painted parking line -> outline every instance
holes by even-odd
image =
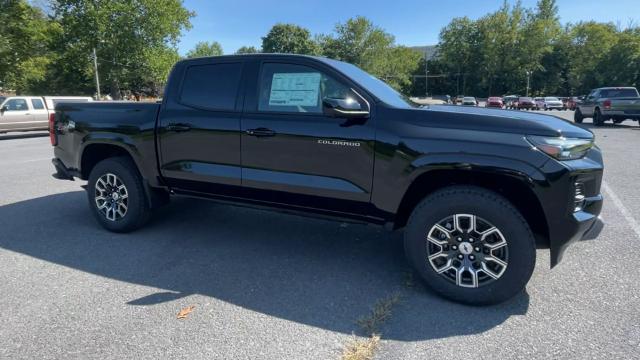
[[[636,234],[639,239],[640,237],[640,225],[631,213],[624,205],[620,199],[604,180],[602,183],[602,188],[607,195],[611,200],[618,210],[623,216],[629,225],[633,230]]]

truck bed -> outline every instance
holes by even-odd
[[[156,155],[155,144],[155,125],[160,107],[160,103],[120,102],[89,102],[85,103],[61,103],[56,106],[56,114],[54,127],[58,145],[55,149],[55,154],[70,170],[75,171],[85,180],[88,175],[82,171],[82,155],[87,146],[98,146],[111,143],[126,147],[133,152],[135,161],[145,175],[155,174]]]

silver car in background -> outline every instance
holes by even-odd
[[[47,130],[48,126],[49,114],[53,113],[56,104],[60,102],[88,102],[94,100],[90,97],[75,97],[71,96],[67,97],[51,96],[42,97],[30,96],[13,96],[4,98],[0,102],[0,133],[19,131],[28,131]]]
[[[464,97],[461,104],[465,106],[478,106],[478,103],[475,97]]]
[[[536,102],[538,109],[543,110],[564,110],[565,108],[564,104],[563,103],[559,98],[555,97],[545,97],[541,99],[540,103]]]

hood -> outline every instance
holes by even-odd
[[[402,117],[407,121],[419,125],[446,128],[455,128],[473,130],[544,136],[561,136],[573,138],[593,138],[593,133],[570,122],[554,116],[537,113],[476,107],[464,107],[452,105],[433,105],[428,107],[400,110],[407,113]]]

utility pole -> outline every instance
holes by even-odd
[[[526,92],[526,97],[529,97],[530,81],[530,77],[532,73],[532,71],[527,70],[526,73],[527,77]]]
[[[97,100],[101,100],[100,86],[98,69],[97,56],[96,49],[94,46],[93,51],[94,70],[95,74],[96,86]]]
[[[427,50],[425,50],[425,97],[428,97],[428,57]]]

